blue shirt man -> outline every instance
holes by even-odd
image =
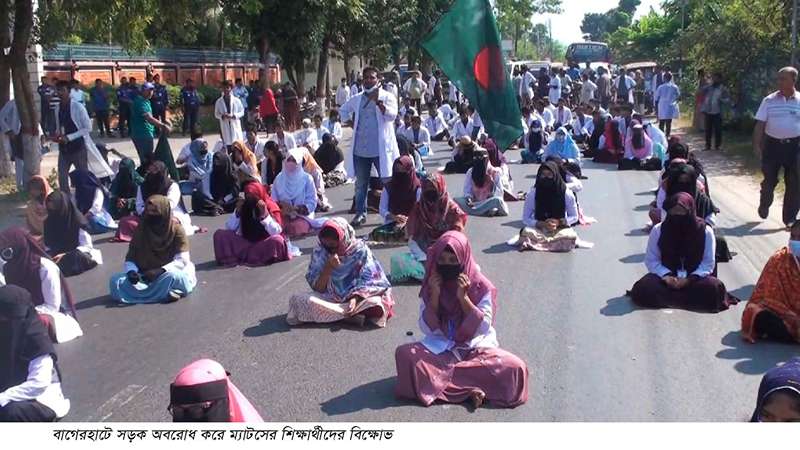
[[[160,83],[160,75],[156,73],[153,77],[154,85],[154,91],[151,100],[153,115],[158,118],[163,116],[166,111],[169,101],[168,93],[165,85]]]
[[[92,110],[96,112],[99,111],[107,111],[109,108],[109,103],[108,96],[106,92],[104,87],[100,83],[96,83],[96,85],[90,89],[89,93],[90,95]]]

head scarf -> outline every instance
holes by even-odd
[[[322,172],[321,168],[309,150],[305,147],[299,147],[298,149],[302,151],[303,155],[303,168],[307,173],[311,174],[317,171]]]
[[[479,148],[475,155],[472,166],[470,170],[474,188],[487,194],[494,188],[493,184],[494,168],[489,161],[487,153],[483,148]]]
[[[72,183],[75,189],[75,202],[78,209],[82,214],[86,214],[91,208],[93,204],[95,195],[98,188],[102,189],[102,185],[93,173],[87,170],[80,169],[76,169],[69,174]]]
[[[245,195],[245,201],[240,211],[241,228],[242,236],[250,242],[259,242],[269,237],[269,234],[261,223],[262,217],[259,216],[257,205],[259,200],[263,201],[266,206],[265,210],[278,224],[282,226],[282,220],[280,208],[267,193],[263,185],[257,182],[248,182],[243,188]]]
[[[112,182],[110,190],[112,196],[121,199],[128,199],[136,197],[138,187],[143,183],[144,179],[135,169],[135,164],[133,160],[129,158],[125,158],[120,161],[118,171]]]
[[[0,329],[0,392],[25,382],[28,376],[29,365],[31,361],[41,356],[50,355],[55,359],[55,351],[47,331],[32,303],[30,293],[21,287],[13,285],[0,286],[0,316],[6,319]]]
[[[40,272],[41,266],[41,258],[49,258],[44,249],[24,229],[17,227],[12,227],[0,232],[0,251],[9,247],[13,249],[13,256],[11,260],[6,262],[3,268],[3,272],[7,284],[14,284],[25,289],[30,293],[32,302],[36,305],[44,304]],[[73,298],[65,278],[60,273],[61,289],[71,315],[76,316]]]
[[[605,133],[606,121],[605,116],[599,115],[597,119],[593,119],[593,128],[592,133],[589,139],[589,144],[590,148],[595,149],[599,146],[599,141],[600,137]]]
[[[770,369],[762,378],[759,388],[756,407],[751,418],[751,422],[761,422],[761,411],[764,405],[771,394],[781,391],[786,391],[792,393],[800,399],[800,357],[795,357],[780,366]]]
[[[489,160],[493,167],[499,168],[507,162],[503,153],[499,151],[495,141],[491,138],[487,138],[484,142],[483,146],[486,150],[488,154]]]
[[[159,195],[166,196],[172,184],[172,181],[167,172],[167,168],[164,162],[159,160],[151,162],[141,187],[142,199],[145,201],[153,195]],[[150,173],[151,168],[155,168],[155,173]]]
[[[697,173],[693,167],[687,163],[673,163],[668,170],[665,185],[666,196],[670,197],[680,192],[686,192],[694,198],[695,214],[700,218],[704,219],[717,210],[710,198],[697,188]],[[683,183],[678,180],[684,175],[689,176],[689,182]]]
[[[417,199],[416,195],[417,191],[420,186],[420,182],[415,171],[413,161],[410,156],[405,155],[396,159],[393,164],[392,176],[391,180],[386,186],[389,196],[389,211],[395,215],[403,215],[408,216],[411,212]]]
[[[157,209],[157,214],[160,219],[157,224],[149,221],[146,207],[140,224],[136,229],[132,238],[127,255],[126,260],[136,264],[140,272],[159,268],[173,261],[175,256],[180,253],[189,251],[189,244],[184,231],[177,220],[173,219],[170,203],[166,196],[158,195],[153,195],[146,200],[147,205],[154,204]]]
[[[535,190],[535,218],[538,222],[550,219],[555,219],[559,220],[565,218],[566,214],[566,202],[565,198],[566,190],[566,185],[561,173],[561,169],[555,161],[551,160],[546,162],[539,168],[534,186]],[[545,182],[542,174],[544,170],[549,170],[554,174],[553,183]]]
[[[213,163],[213,155],[208,150],[208,145],[206,141],[202,139],[195,139],[190,144],[190,150],[191,154],[188,163],[189,171],[199,178],[203,178],[212,171]],[[205,154],[202,153],[203,149],[206,150]]]
[[[48,216],[44,224],[44,243],[50,254],[55,255],[69,252],[76,249],[79,244],[79,230],[87,228],[87,221],[84,215],[80,213],[68,194],[60,190],[52,193],[48,196],[46,203],[48,206]]]
[[[645,132],[641,124],[637,121],[633,121],[633,125],[630,133],[626,140],[626,145],[631,151],[634,157],[641,160],[646,158],[652,154],[652,148],[653,144],[651,139]]]
[[[606,122],[604,135],[606,148],[615,153],[621,153],[624,149],[624,144],[619,128],[619,119],[613,119]]]
[[[340,259],[340,265],[331,272],[326,292],[340,302],[355,295],[364,298],[380,295],[391,287],[381,265],[364,242],[355,236],[355,231],[346,220],[340,217],[335,217],[325,222],[319,234],[328,229],[336,231],[339,245],[336,252]],[[313,252],[306,279],[311,286],[315,284],[331,255],[320,243]]]
[[[208,359],[200,359],[186,366],[179,371],[174,381],[170,386],[170,404],[174,406],[211,402],[210,408],[203,409],[199,417],[187,418],[189,417],[174,418],[174,421],[189,421],[206,422],[263,422],[262,418],[253,406],[233,383],[222,365],[215,361]]]
[[[305,191],[309,176],[303,169],[303,162],[304,150],[300,148],[293,148],[288,151],[289,154],[287,158],[292,158],[298,165],[298,170],[291,174],[285,167],[276,178],[275,183],[284,194],[290,199],[294,200],[302,197]],[[286,165],[286,159],[283,164]]]
[[[548,153],[558,155],[565,159],[573,155],[580,155],[580,152],[570,133],[562,125],[556,132],[556,136],[563,133],[565,137],[563,141],[559,141],[557,137],[548,143]]]
[[[238,180],[234,172],[232,163],[230,158],[224,151],[220,151],[213,154],[213,165],[210,182],[210,192],[213,201],[220,201],[229,195],[238,196],[239,190]]]
[[[328,173],[334,170],[344,159],[343,153],[334,143],[332,139],[325,140],[325,137],[331,135],[327,134],[323,136],[323,142],[314,154],[314,158],[322,169],[324,173]]]
[[[47,215],[45,200],[52,191],[48,182],[40,175],[33,175],[28,183],[28,191],[33,184],[39,185],[40,189],[44,193],[41,201],[31,197],[27,203],[26,212],[26,222],[29,230],[32,235],[41,236],[44,231],[44,225]]]
[[[542,147],[545,143],[544,134],[542,130],[541,123],[538,119],[534,119],[531,124],[530,130],[528,136],[528,147],[531,152],[538,152]]]
[[[407,235],[414,240],[424,249],[448,230],[463,231],[468,217],[455,202],[449,197],[444,177],[438,172],[429,173],[422,183],[422,194],[419,202],[415,204],[406,226]],[[430,201],[426,199],[424,193],[430,190],[435,190],[438,194],[436,200]]]
[[[252,151],[241,141],[235,141],[232,145],[232,151],[241,151],[242,155],[243,162],[254,169],[256,169],[257,165],[257,159]]]
[[[694,199],[689,193],[681,192],[669,197],[664,202],[663,207],[668,213],[665,219],[661,224],[661,233],[658,243],[661,254],[662,264],[676,274],[681,268],[692,274],[702,262],[705,245],[705,221],[691,213],[695,210]],[[674,206],[680,206],[690,213],[683,216],[668,214]]]
[[[494,322],[497,305],[497,290],[491,281],[483,275],[474,259],[468,239],[461,231],[447,231],[427,250],[427,259],[425,263],[425,276],[420,293],[420,297],[426,305],[430,303],[430,278],[437,270],[439,255],[449,248],[456,256],[462,272],[470,279],[470,286],[468,290],[468,297],[473,304],[477,305],[487,294],[491,294],[492,304],[492,322]],[[453,339],[457,342],[467,342],[474,336],[477,326],[470,330],[460,330],[461,326],[464,320],[463,311],[457,296],[457,280],[443,281],[440,290],[438,311],[433,311],[437,320],[430,320],[428,324],[432,329],[438,329],[447,334],[449,330],[457,330]]]

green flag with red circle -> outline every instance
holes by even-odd
[[[507,72],[501,48],[501,41],[495,18],[488,0],[456,0],[450,9],[423,40],[421,44],[452,83],[466,96],[470,103],[476,107],[488,135],[494,139],[499,149],[504,150],[523,134],[519,105]]]

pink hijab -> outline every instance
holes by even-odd
[[[232,382],[229,378],[228,374],[220,363],[210,359],[200,359],[186,366],[179,371],[174,381],[173,386],[179,387],[194,386],[200,384],[223,380],[227,380],[229,406],[230,412],[230,422],[263,422],[262,418],[253,406]]]

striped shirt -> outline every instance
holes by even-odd
[[[795,92],[792,98],[785,98],[778,90],[763,99],[755,117],[758,120],[766,123],[765,131],[768,136],[777,139],[785,139],[794,138],[800,136],[800,92]]]

